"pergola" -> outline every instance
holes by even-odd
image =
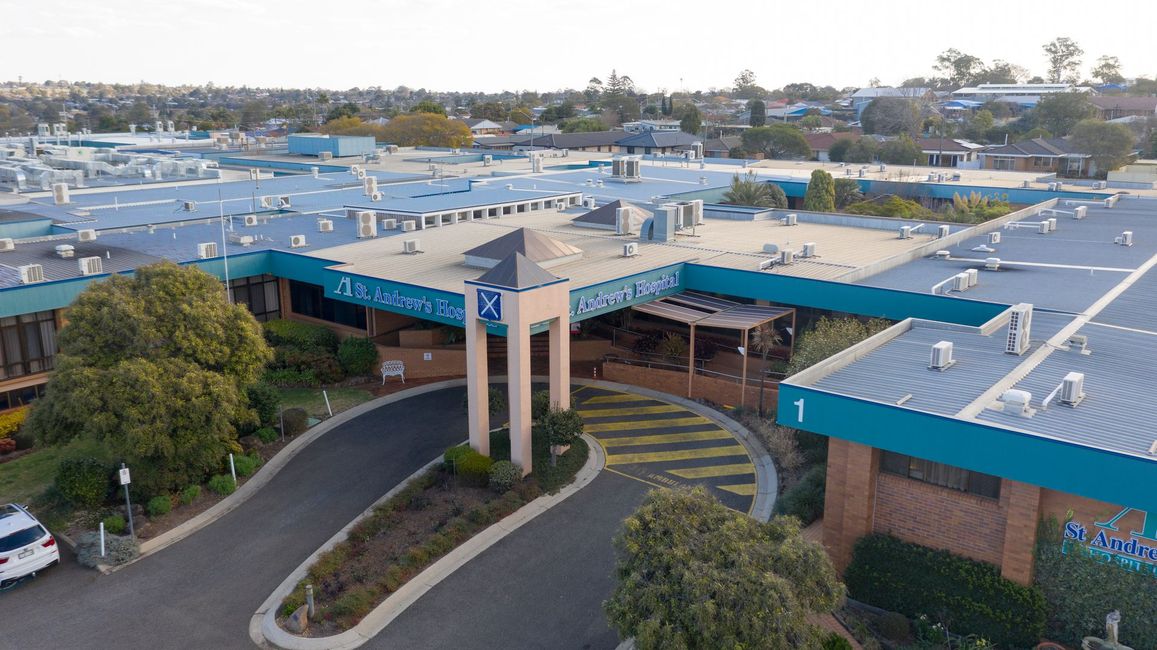
[[[690,342],[687,397],[691,397],[694,377],[695,331],[697,327],[709,327],[742,331],[743,364],[741,387],[740,405],[744,406],[746,393],[748,337],[750,330],[790,315],[792,322],[791,329],[792,335],[791,346],[794,347],[796,309],[790,308],[743,304],[728,300],[695,292],[687,291],[633,307],[635,311],[686,324],[690,329]]]

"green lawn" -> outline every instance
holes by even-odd
[[[310,416],[321,418],[328,417],[324,396],[321,389],[309,388],[283,388],[279,390],[281,395],[282,405],[285,409],[296,407],[304,408]],[[367,401],[373,398],[372,392],[364,388],[351,387],[327,389],[330,404],[335,415]]]
[[[12,461],[0,465],[0,503],[18,503],[27,504],[42,493],[53,482],[58,462],[65,458],[86,455],[104,457],[103,451],[98,443],[91,441],[77,441],[63,447],[51,447],[37,451]]]

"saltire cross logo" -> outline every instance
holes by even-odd
[[[502,321],[502,293],[479,288],[477,289],[478,307],[478,314],[480,318],[493,321]]]

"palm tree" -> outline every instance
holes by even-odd
[[[758,180],[753,173],[749,172],[744,178],[737,174],[733,177],[730,187],[724,194],[722,203],[756,207],[787,208],[787,201],[783,190],[776,185]]]
[[[764,323],[750,332],[748,339],[748,345],[754,350],[760,352],[763,364],[760,379],[759,416],[763,416],[763,399],[765,378],[767,373],[767,359],[771,350],[783,341],[771,323]]]

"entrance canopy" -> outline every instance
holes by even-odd
[[[776,307],[744,304],[695,292],[686,291],[652,302],[634,306],[633,310],[689,325],[747,331],[786,316],[794,316],[795,308]]]

